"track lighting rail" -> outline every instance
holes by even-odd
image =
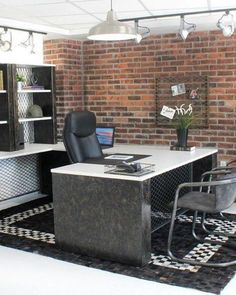
[[[200,11],[186,12],[170,14],[158,15],[146,16],[142,17],[130,18],[120,19],[118,20],[124,22],[131,21],[136,21],[149,19],[164,18],[172,17],[176,17],[184,15],[185,16],[190,15],[207,14],[212,13],[225,12],[232,11],[236,11],[236,9],[235,7],[233,8],[218,9],[212,10],[206,10]]]

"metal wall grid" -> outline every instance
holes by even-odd
[[[21,195],[40,190],[40,182],[39,155],[29,155],[13,158],[0,160],[0,201]]]

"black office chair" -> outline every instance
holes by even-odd
[[[83,162],[90,159],[95,158],[99,158],[103,156],[103,154],[95,132],[96,130],[96,118],[93,112],[85,111],[75,111],[68,114],[65,119],[65,123],[63,133],[63,139],[66,150],[69,158],[72,163]]]
[[[203,174],[200,182],[184,183],[178,186],[175,196],[169,232],[167,250],[168,254],[172,260],[179,262],[197,265],[216,267],[225,267],[236,264],[236,260],[228,262],[202,262],[195,260],[180,258],[174,255],[171,249],[172,245],[174,227],[178,208],[185,208],[194,211],[192,227],[192,234],[194,238],[202,242],[205,240],[200,238],[195,231],[198,212],[203,213],[203,217],[201,221],[202,229],[206,231],[209,235],[210,231],[205,228],[205,213],[218,213],[230,207],[234,202],[236,195],[236,178],[232,176],[229,170],[223,170],[215,171],[210,171]],[[196,188],[199,187],[199,191],[191,191],[185,194],[179,198],[180,192],[183,188]],[[219,244],[225,246],[224,242],[214,242],[207,239],[207,243]],[[233,234],[218,232],[216,234],[226,236],[236,236]],[[216,180],[204,181],[207,176],[210,180],[213,176]],[[220,180],[216,179],[220,176]],[[202,188],[206,188],[205,192]]]

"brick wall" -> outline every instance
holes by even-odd
[[[189,133],[189,143],[198,146],[215,146],[219,148],[220,159],[232,159],[236,154],[236,127],[235,123],[236,97],[236,38],[235,33],[231,38],[226,38],[218,31],[200,32],[192,34],[186,41],[182,41],[176,34],[171,34],[150,37],[137,44],[132,41],[115,43],[105,42],[84,42],[83,48],[84,58],[84,76],[85,106],[96,113],[98,122],[115,125],[117,133],[116,142],[148,144],[169,144],[176,140],[175,129],[159,127],[155,121],[155,77],[166,75],[186,75],[193,73],[200,75],[207,75],[209,79],[209,127],[205,129],[191,129]],[[70,105],[71,90],[65,91],[64,87],[58,94],[58,108],[59,120],[63,117],[63,113],[72,107],[74,108],[81,107],[81,94],[72,95],[74,104]],[[75,76],[80,74],[81,66],[79,56],[81,49],[81,44],[73,41],[74,50],[79,52],[70,58],[61,59],[59,65],[61,70],[61,76],[65,75],[64,71],[67,67],[70,60],[70,71],[78,71]],[[59,42],[53,41],[45,43],[46,62],[52,61],[57,64],[57,58],[53,57],[57,51],[52,48],[54,44],[62,45],[61,50],[65,50],[68,41]],[[81,86],[79,76],[76,83],[79,90]],[[66,66],[60,63],[66,61]]]
[[[96,112],[99,122],[117,125],[117,142],[148,144],[170,144],[176,140],[176,134],[175,129],[159,127],[155,121],[155,76],[171,75],[185,75],[192,74],[207,75],[209,79],[209,128],[200,130],[192,128],[189,132],[189,143],[198,146],[218,146],[221,159],[230,159],[236,155],[236,116],[235,112],[236,108],[236,35],[226,39],[219,31],[193,33],[184,43],[175,33],[161,36],[154,36],[144,40],[139,45],[131,41],[119,43],[94,43],[88,42],[84,44],[85,87],[87,107]]]
[[[50,40],[44,42],[44,63],[48,63],[56,65],[56,101],[58,133],[58,137],[61,138],[62,131],[64,123],[64,118],[67,113],[72,110],[82,109],[83,105],[82,101],[81,78],[81,61],[82,43],[78,41],[72,40],[66,40],[61,39],[57,40]]]

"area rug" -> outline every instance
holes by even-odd
[[[19,206],[0,211],[0,245],[10,247],[51,257],[76,264],[108,271],[147,280],[168,284],[196,289],[215,294],[220,294],[220,292],[235,274],[236,266],[224,268],[214,268],[194,266],[172,262],[167,255],[166,250],[168,231],[168,225],[162,228],[152,235],[152,258],[149,264],[143,267],[136,267],[89,257],[80,254],[70,253],[60,250],[55,243],[55,238],[53,230],[53,204],[49,198],[43,198]],[[191,216],[185,215],[181,215],[178,219],[175,232],[174,243],[174,248],[180,255],[205,261],[210,259],[211,261],[228,260],[236,259],[236,253],[235,240],[213,235],[208,239],[221,240],[227,244],[231,243],[231,248],[211,245],[208,243],[199,244],[193,241],[191,234]],[[208,226],[216,230],[226,230],[232,233],[236,231],[236,223],[233,219],[225,220],[214,216],[207,219]]]

